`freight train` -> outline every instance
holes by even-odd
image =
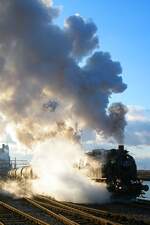
[[[125,150],[123,145],[119,145],[118,149],[104,150],[97,149],[90,152],[86,153],[84,158],[79,161],[74,167],[96,182],[106,182],[108,191],[112,193],[112,196],[119,197],[131,198],[135,198],[145,194],[145,192],[149,189],[147,185],[143,185],[142,181],[138,178],[137,171],[137,167],[134,158],[129,154],[127,150]],[[0,175],[1,179],[5,178],[21,180],[33,179],[37,178],[31,166],[25,166],[17,168],[16,165],[14,167],[11,163],[9,155],[9,147],[4,144],[0,150]]]

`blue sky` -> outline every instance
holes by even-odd
[[[149,61],[150,43],[150,33],[149,29],[150,13],[150,1],[146,0],[140,1],[141,0],[134,1],[128,0],[124,1],[110,0],[91,0],[54,0],[54,5],[62,5],[62,11],[60,16],[57,21],[58,23],[62,25],[64,21],[68,16],[78,13],[82,16],[86,18],[91,18],[96,24],[98,28],[98,34],[100,41],[101,50],[110,52],[114,60],[120,61],[123,69],[123,77],[124,81],[128,84],[128,89],[122,94],[117,95],[113,96],[112,101],[121,101],[126,104],[131,105],[139,105],[149,109],[149,97],[150,75],[150,65]]]

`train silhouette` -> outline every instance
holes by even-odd
[[[86,156],[84,160],[80,160],[79,164],[78,165],[78,169],[79,169],[85,173],[91,179],[97,182],[104,182],[107,184],[107,188],[109,192],[111,192],[113,197],[124,197],[129,199],[139,197],[144,195],[149,189],[148,185],[143,185],[143,181],[142,180],[138,178],[137,168],[136,163],[133,157],[129,154],[127,150],[124,149],[124,145],[120,145],[119,144],[118,149],[102,150],[104,149],[96,149],[90,152],[86,153]]]

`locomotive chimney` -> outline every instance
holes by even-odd
[[[124,151],[124,145],[118,145],[118,150],[120,151]]]

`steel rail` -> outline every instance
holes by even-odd
[[[109,219],[103,218],[98,217],[86,212],[81,211],[81,210],[70,207],[63,204],[57,201],[51,200],[45,197],[41,197],[41,195],[39,198],[47,201],[51,204],[47,204],[43,202],[35,201],[38,202],[40,204],[45,205],[43,206],[48,207],[55,209],[57,210],[55,211],[60,211],[61,214],[63,212],[68,213],[72,213],[72,214],[80,216],[81,218],[87,220],[85,221],[89,220],[88,221],[96,224],[107,225],[120,225],[123,223],[118,223],[113,221]]]
[[[71,204],[70,206],[67,207],[73,207],[72,205],[75,205],[75,207],[77,209],[76,207],[80,207],[78,210],[82,210],[87,213],[90,214],[94,215],[98,217],[99,216],[105,219],[111,220],[110,219],[114,221],[118,221],[120,223],[127,223],[128,220],[129,224],[143,224],[150,225],[150,221],[145,219],[139,220],[141,219],[138,219],[134,216],[126,215],[122,215],[118,213],[114,213],[101,210],[95,209],[93,209],[86,207],[83,206],[83,208],[85,208],[89,210],[87,211],[84,210],[82,209],[81,208],[82,207],[76,205],[72,203]],[[49,202],[53,202],[55,205],[57,202],[57,206],[58,204],[62,204],[64,208],[67,204],[70,204],[70,203],[65,203],[63,204],[61,201],[61,203],[57,201],[52,200],[46,197],[40,196],[40,198]],[[92,213],[91,211],[92,209]]]
[[[24,218],[25,219],[29,220],[30,222],[34,222],[34,224],[43,225],[50,225],[50,224],[45,222],[30,215],[20,210],[15,208],[15,207],[9,205],[1,201],[0,202],[0,206],[1,206],[11,212],[13,212],[13,213],[18,215]],[[3,224],[2,222],[1,224]]]
[[[24,198],[24,199],[33,205],[40,209],[44,211],[52,217],[56,219],[58,221],[63,223],[67,225],[79,225],[79,224],[74,222],[74,221],[69,220],[69,219],[64,217],[63,215],[59,215],[48,209],[44,207],[37,203],[37,201],[32,200],[28,198]]]
[[[35,200],[33,201],[40,205],[42,205],[46,208],[51,208],[51,209],[56,211],[54,212],[61,213],[65,213],[69,215],[70,214],[70,210],[62,208],[58,206],[46,203],[45,203],[38,201]]]
[[[4,223],[0,222],[0,225],[4,225]]]
[[[105,211],[103,210],[92,208],[85,206],[78,205],[74,203],[64,202],[60,202],[63,204],[77,209],[88,212],[95,214],[93,215],[98,215],[96,214],[100,215],[104,215],[105,216],[110,215],[110,212]]]

